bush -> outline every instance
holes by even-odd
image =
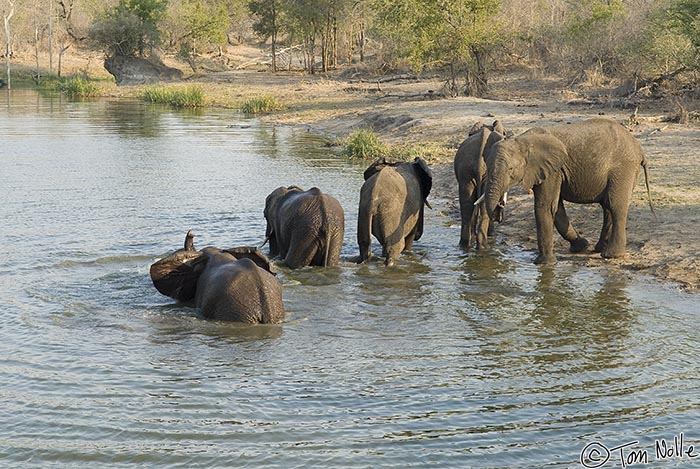
[[[348,136],[343,143],[343,147],[342,154],[349,158],[374,159],[387,155],[388,151],[387,146],[381,143],[376,133],[368,129],[360,129]]]
[[[141,96],[144,101],[159,104],[165,104],[180,108],[194,108],[204,106],[205,101],[204,97],[204,93],[201,87],[197,86],[189,86],[182,88],[170,88],[163,86],[151,86],[144,89]]]
[[[245,114],[249,114],[253,115],[272,112],[284,109],[284,107],[274,96],[268,95],[261,95],[248,98],[240,105],[240,111]]]

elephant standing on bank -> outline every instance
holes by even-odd
[[[190,229],[187,234],[184,247],[151,265],[150,275],[154,285],[160,293],[183,302],[194,300],[194,305],[205,318],[210,319],[251,323],[279,323],[285,319],[285,311],[282,300],[281,285],[271,272],[270,263],[266,256],[255,247],[240,247],[222,250],[214,247],[207,247],[199,251],[195,250],[193,241],[194,235]]]
[[[280,256],[288,267],[294,269],[310,265],[325,266],[338,266],[344,235],[344,210],[337,200],[315,188],[305,191],[295,186],[276,188],[266,199],[264,215],[267,222],[266,237],[270,242],[270,257]]]
[[[579,235],[570,223],[562,201],[588,204],[597,203],[603,207],[603,226],[595,250],[607,258],[622,257],[626,249],[626,225],[629,202],[640,171],[644,171],[647,194],[652,211],[648,177],[647,159],[638,141],[621,125],[606,119],[596,118],[578,123],[531,129],[516,137],[495,144],[486,159],[488,174],[484,202],[489,216],[493,217],[502,207],[500,201],[509,188],[519,183],[527,190],[533,190],[539,252],[534,263],[545,264],[557,262],[553,250],[553,226],[570,243],[572,252],[579,252],[588,248],[588,241]]]
[[[429,205],[427,201],[432,185],[432,173],[423,158],[417,158],[412,162],[388,162],[384,159],[376,160],[364,173],[365,181],[361,189],[359,207],[357,236],[360,252],[360,263],[371,258],[371,235],[375,236],[382,246],[386,266],[392,266],[403,250],[410,250],[415,239],[419,240],[423,233],[424,217],[424,206]]]
[[[458,185],[461,222],[460,246],[466,249],[470,249],[475,236],[477,249],[488,247],[488,236],[493,234],[493,225],[483,205],[475,206],[475,202],[481,197],[486,181],[486,166],[484,157],[495,143],[505,138],[505,130],[500,121],[496,120],[491,126],[486,126],[480,122],[475,124],[470,130],[468,138],[462,142],[454,158],[454,170]]]

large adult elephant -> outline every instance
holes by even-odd
[[[282,300],[281,285],[271,272],[270,263],[266,256],[255,247],[240,247],[222,250],[214,247],[207,247],[199,251],[195,250],[193,240],[194,235],[190,229],[186,235],[184,248],[174,252],[153,264],[150,269],[150,275],[154,285],[159,292],[176,300],[186,302],[194,300],[194,305],[205,318],[210,319],[251,323],[279,323],[285,319],[285,310]]]
[[[468,137],[462,142],[454,158],[454,170],[458,185],[458,189],[461,219],[460,246],[466,249],[470,249],[475,237],[477,249],[488,247],[488,236],[493,234],[493,225],[483,205],[475,206],[475,202],[481,197],[486,181],[486,166],[484,157],[495,143],[505,138],[505,130],[500,121],[496,120],[490,127],[478,121],[470,130]]]
[[[486,210],[491,218],[500,208],[499,202],[509,188],[519,183],[527,190],[533,190],[539,252],[534,263],[545,264],[556,262],[553,247],[553,226],[570,243],[572,252],[582,252],[588,245],[588,241],[579,235],[570,223],[563,204],[564,201],[586,204],[597,203],[603,207],[603,224],[599,240],[595,248],[605,259],[623,256],[626,249],[626,225],[629,202],[640,171],[644,171],[647,194],[652,209],[648,178],[647,160],[639,143],[622,125],[606,119],[596,118],[578,123],[531,129],[516,137],[495,144],[486,159],[488,176],[485,191]]]
[[[336,266],[339,262],[339,258],[344,236],[344,210],[338,201],[333,197],[323,193],[315,187],[305,191],[296,186],[276,188],[266,199],[264,214],[267,222],[266,237],[270,242],[270,257],[280,256],[288,267],[295,269],[310,265],[327,266]]]
[[[422,158],[417,158],[412,162],[389,162],[384,159],[376,160],[364,173],[365,181],[361,189],[359,207],[357,237],[360,253],[360,263],[371,258],[371,234],[382,244],[386,266],[391,266],[403,251],[411,249],[413,242],[420,239],[423,233],[424,219],[424,206],[429,205],[427,201],[432,185],[432,173],[427,164]]]

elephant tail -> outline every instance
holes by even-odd
[[[648,170],[648,162],[646,158],[643,158],[641,165],[643,169],[647,194],[648,201],[650,209],[653,215],[655,220],[657,219],[656,213],[652,201],[650,191],[649,177]]]

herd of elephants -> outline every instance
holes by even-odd
[[[626,248],[626,226],[628,207],[640,170],[644,171],[647,194],[652,211],[648,179],[647,160],[639,143],[622,125],[606,119],[596,118],[576,123],[534,128],[514,137],[509,137],[498,120],[491,125],[475,124],[455,155],[454,168],[459,187],[461,222],[460,245],[465,248],[486,246],[495,221],[501,222],[509,188],[519,184],[533,193],[538,245],[537,264],[556,263],[553,245],[553,228],[568,242],[572,252],[582,252],[590,245],[574,228],[567,217],[563,201],[586,204],[599,203],[603,210],[603,225],[595,250],[607,258],[623,256]],[[344,210],[337,200],[315,188],[305,191],[295,186],[277,188],[266,199],[264,214],[267,223],[265,243],[269,242],[269,258],[257,247],[195,249],[192,230],[187,233],[183,247],[153,264],[149,273],[158,292],[180,301],[191,302],[205,318],[250,323],[279,323],[285,319],[281,285],[274,275],[270,259],[277,258],[291,269],[309,266],[334,266],[338,264],[344,236]],[[371,236],[381,244],[386,267],[391,267],[403,251],[411,249],[413,242],[420,239],[424,229],[424,210],[432,185],[432,173],[425,161],[419,157],[412,162],[394,162],[381,158],[365,169],[360,195],[357,229],[360,263],[371,259]]]

